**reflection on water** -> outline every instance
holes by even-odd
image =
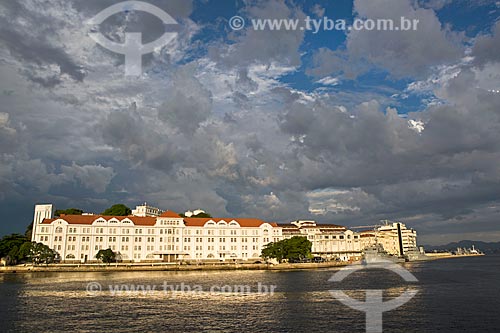
[[[70,331],[87,332],[104,331],[119,332],[140,331],[201,332],[364,332],[364,313],[347,308],[333,299],[328,290],[341,289],[354,298],[364,300],[365,289],[384,289],[385,298],[397,297],[408,287],[419,289],[419,293],[410,302],[395,310],[384,314],[384,331],[426,332],[483,331],[496,331],[500,323],[497,313],[500,303],[500,264],[499,257],[483,257],[444,260],[424,263],[414,263],[405,266],[420,280],[417,284],[409,286],[396,275],[388,271],[366,270],[354,273],[338,284],[328,282],[335,269],[278,272],[258,271],[180,272],[117,272],[0,274],[0,319],[2,332],[36,332]],[[115,293],[108,286],[121,285],[159,286],[144,293]],[[209,291],[212,286],[242,286],[249,286],[251,290],[236,292]],[[171,289],[166,292],[160,288],[166,283],[170,286],[199,286],[203,290],[195,293],[188,291]],[[87,292],[89,282],[101,284],[103,291],[92,294]],[[267,286],[276,285],[274,293],[257,292],[258,284]]]

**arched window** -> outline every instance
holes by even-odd
[[[57,227],[55,231],[57,233],[62,233],[63,230],[62,227]]]
[[[75,256],[72,254],[68,254],[66,257],[66,259],[75,259]]]

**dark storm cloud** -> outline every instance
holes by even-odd
[[[136,109],[135,104],[126,110],[111,112],[102,122],[101,126],[97,128],[105,144],[115,148],[119,151],[118,159],[124,159],[134,166],[138,166],[145,164],[155,169],[161,170],[167,173],[172,170],[174,163],[179,161],[180,156],[176,147],[171,142],[169,137],[166,133],[162,135],[148,128],[146,120],[140,116]]]
[[[210,116],[212,112],[212,99],[211,92],[208,90],[194,77],[196,68],[193,64],[181,67],[172,75],[171,80],[172,84],[165,88],[165,101],[160,107],[158,111],[158,117],[167,123],[172,125],[180,130],[180,132],[190,136],[199,128],[200,124]]]
[[[175,18],[184,18],[189,17],[193,9],[193,4],[191,0],[151,0],[147,2],[160,8],[165,11],[170,15]],[[123,1],[111,0],[84,0],[86,1],[72,0],[72,4],[78,11],[92,16],[96,14],[102,10],[114,4],[118,3]]]
[[[460,74],[447,82],[439,93],[448,99],[449,105],[431,107],[422,113],[410,114],[424,120],[426,129],[420,134],[409,128],[407,120],[397,116],[394,110],[389,109],[382,113],[376,101],[364,103],[347,113],[342,110],[323,105],[307,105],[295,102],[289,106],[281,121],[282,130],[296,138],[294,142],[298,150],[298,158],[303,161],[294,172],[304,191],[322,188],[342,189],[340,193],[332,193],[333,202],[338,204],[336,218],[355,224],[369,216],[376,220],[385,216],[406,217],[422,214],[431,214],[438,220],[450,220],[460,217],[467,219],[486,202],[496,205],[500,200],[499,184],[500,164],[500,99],[499,95],[476,88],[476,77],[471,70],[464,68]],[[489,223],[487,229],[496,230],[496,223]]]
[[[425,234],[463,232],[496,230],[500,203],[500,94],[482,89],[486,75],[490,81],[498,74],[496,51],[498,32],[475,38],[471,63],[462,63],[463,52],[459,36],[443,27],[432,9],[447,5],[447,1],[434,1],[423,9],[406,1],[354,2],[357,14],[368,17],[408,15],[420,19],[424,29],[407,35],[382,33],[349,33],[344,51],[324,49],[316,50],[309,74],[320,77],[337,72],[351,78],[375,68],[383,68],[396,77],[426,78],[436,65],[454,64],[457,75],[437,79],[432,91],[441,102],[402,117],[394,107],[394,100],[377,91],[301,91],[279,81],[281,75],[300,70],[304,32],[275,31],[264,34],[249,30],[230,36],[231,44],[216,40],[208,42],[208,54],[189,62],[184,56],[192,51],[190,36],[180,36],[172,50],[156,52],[149,59],[147,76],[136,79],[124,79],[115,54],[108,54],[89,40],[79,24],[115,1],[42,2],[2,3],[4,18],[0,31],[0,57],[1,89],[12,93],[0,95],[0,207],[18,207],[20,202],[29,201],[22,209],[30,211],[34,202],[49,201],[61,207],[74,206],[97,212],[117,201],[133,205],[145,201],[175,210],[204,208],[214,215],[251,216],[279,222],[302,218],[349,225],[370,224],[385,218],[401,219]],[[140,30],[151,38],[162,31],[156,21],[128,13],[109,21],[102,29],[118,41],[126,29]],[[302,9],[283,1],[248,2],[242,12],[250,17],[303,17]],[[189,19],[194,6],[188,1],[151,1],[186,24],[182,25],[193,34],[201,28]],[[407,120],[420,120],[424,129],[419,133]],[[32,89],[32,81],[50,89]],[[24,18],[29,25],[24,28],[18,18]]]
[[[9,119],[9,114],[1,112],[0,115],[0,153],[5,153],[15,151],[16,147],[17,135],[17,130],[14,128],[12,128]]]
[[[497,51],[500,49],[500,22],[497,22],[492,29],[492,34],[478,37],[475,42],[474,47],[471,54],[475,57],[474,61],[477,65],[482,66],[489,62],[500,62],[500,52]]]
[[[40,40],[37,38],[26,38],[26,36],[14,31],[4,29],[0,31],[0,41],[4,46],[8,48],[12,55],[21,59],[26,62],[32,63],[38,66],[45,66],[53,64],[58,65],[62,74],[67,74],[76,81],[82,81],[85,75],[82,67],[75,63],[68,54],[61,49],[52,46],[45,40]],[[52,87],[62,82],[58,76],[53,76],[49,78],[45,78],[37,77],[36,73],[27,70],[27,76],[35,82],[48,87]]]
[[[57,25],[62,23],[56,20],[52,21],[39,13],[35,9],[19,4],[5,3],[1,5],[4,9],[1,16],[2,22],[0,29],[0,45],[2,45],[16,58],[26,64],[30,64],[33,66],[26,66],[23,71],[25,75],[33,81],[47,87],[53,87],[62,82],[60,75],[66,74],[74,80],[81,82],[85,78],[85,73],[83,67],[65,51],[63,45],[56,45],[50,40],[57,32]],[[46,70],[49,65],[54,65],[58,66],[57,72],[48,74],[48,77],[39,76],[38,70]],[[50,25],[55,23],[55,27]]]

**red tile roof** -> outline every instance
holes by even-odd
[[[164,212],[159,216],[162,217],[177,218],[181,218],[180,217],[177,213],[170,210],[168,210]]]
[[[121,221],[125,219],[131,220],[135,225],[152,226],[156,225],[156,217],[148,217],[126,216],[114,216],[92,215],[65,215],[58,218],[48,219],[44,219],[41,224],[49,224],[58,219],[62,219],[63,220],[70,224],[79,224],[90,225],[99,218],[102,218],[108,221],[113,218],[115,218]]]
[[[135,225],[150,226],[155,226],[157,218],[155,217],[120,216],[85,215],[65,215],[58,218],[50,219],[44,219],[41,224],[49,224],[58,219],[61,219],[70,224],[77,224],[90,225],[99,218],[102,218],[108,221],[113,218],[120,220],[127,219],[131,220]],[[217,222],[223,220],[229,223],[234,220],[234,221],[238,222],[241,227],[259,227],[263,224],[268,223],[275,228],[279,225],[254,218],[182,218],[187,226],[204,226],[205,223],[211,220],[217,223]],[[171,211],[167,211],[160,216],[163,217],[180,217],[180,216]]]
[[[211,221],[218,222],[223,220],[228,223],[234,220],[242,227],[260,227],[262,224],[267,223],[274,227],[277,227],[277,224],[272,222],[267,222],[259,219],[251,218],[200,218],[193,217],[189,218],[184,218],[186,226],[204,226],[206,222]]]

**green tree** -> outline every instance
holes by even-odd
[[[109,248],[104,250],[103,249],[99,250],[97,254],[96,255],[96,259],[100,260],[104,263],[109,263],[117,261],[116,260],[116,253]]]
[[[265,259],[274,258],[280,262],[284,259],[291,260],[301,260],[311,256],[311,250],[312,244],[306,237],[300,236],[295,236],[289,239],[285,239],[278,242],[273,242],[266,245],[263,249],[261,255]]]
[[[47,264],[54,262],[54,260],[57,254],[54,250],[50,249],[49,247],[42,243],[40,243],[32,242],[32,243],[28,258],[33,264],[37,265],[42,263]]]
[[[82,215],[84,211],[80,209],[74,208],[70,208],[68,209],[60,210],[56,210],[54,213],[55,216],[61,216],[61,214],[70,215]]]
[[[28,240],[24,235],[16,234],[13,234],[5,236],[0,240],[0,257],[6,257],[10,254],[12,254],[15,252],[10,252],[14,249],[12,248],[16,248],[18,249]]]
[[[193,217],[198,218],[212,218],[212,216],[210,214],[206,213],[200,213],[196,215],[191,216]]]
[[[47,264],[53,262],[57,253],[42,243],[31,242],[23,235],[17,234],[13,234],[3,237],[0,241],[0,257],[5,258],[8,264],[12,265],[24,261],[30,261],[36,264],[43,263]]]
[[[273,258],[279,261],[280,263],[284,258],[284,243],[285,242],[282,241],[278,242],[272,242],[267,244],[263,249],[261,253],[262,258],[266,260]]]
[[[30,259],[32,247],[34,243],[30,242],[24,242],[20,248],[19,247],[18,258],[20,260],[24,260],[31,261],[31,259]]]
[[[7,255],[7,262],[10,264],[16,264],[18,263],[18,259],[19,247],[16,245],[14,245],[10,250],[8,254]]]
[[[123,204],[116,204],[114,205],[102,212],[102,215],[115,216],[127,216],[131,214],[132,210],[128,207]]]
[[[25,232],[24,236],[25,236],[28,241],[30,241],[32,237],[33,223],[33,222],[29,224],[26,229]]]

